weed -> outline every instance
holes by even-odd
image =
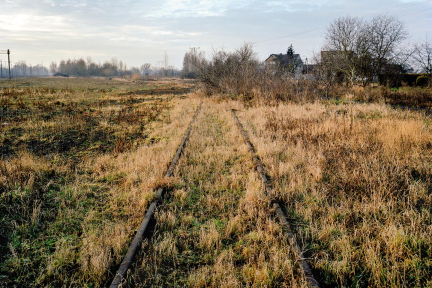
[[[282,104],[275,108],[263,107],[249,109],[239,114],[260,155],[276,182],[276,196],[284,201],[293,218],[300,222],[297,228],[298,237],[310,248],[309,252],[312,267],[317,275],[318,280],[323,286],[368,287],[391,287],[428,286],[431,280],[430,252],[432,245],[428,232],[431,228],[430,213],[431,198],[427,191],[430,190],[432,176],[431,163],[431,135],[427,126],[430,119],[420,113],[396,111],[383,105],[371,104],[367,105],[347,104],[342,114],[340,105],[311,103],[302,105]]]
[[[19,82],[4,82],[0,88],[0,100],[3,106],[0,112],[0,123],[8,123],[0,129],[0,252],[0,286],[16,286],[25,287],[90,286],[99,287],[109,278],[112,267],[120,261],[136,226],[153,197],[153,191],[176,149],[197,105],[197,100],[174,99],[168,95],[161,94],[158,100],[147,100],[148,95],[133,95],[131,101],[124,101],[122,94],[146,88],[154,88],[154,83],[149,86],[120,82],[114,85],[109,81],[98,79],[31,79],[29,85],[22,86]],[[152,144],[147,138],[168,139]],[[177,83],[162,83],[161,87],[171,87]]]

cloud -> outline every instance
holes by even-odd
[[[54,0],[44,0],[43,3],[53,6],[56,6],[56,4]]]
[[[247,5],[248,1],[242,0],[231,0],[233,1],[225,0],[218,1],[206,0],[166,0],[165,2],[153,11],[145,15],[147,17],[153,17],[157,18],[166,17],[201,17],[218,16],[222,16],[230,9],[243,7]]]
[[[13,15],[0,15],[0,24],[1,28],[7,31],[27,31],[31,32],[38,31],[57,31],[67,26],[64,20],[61,16],[43,16],[23,14],[17,14]]]
[[[288,12],[310,12],[315,10],[319,10],[322,6],[335,6],[344,3],[340,0],[334,0],[330,2],[329,0],[322,1],[312,0],[303,0],[301,1],[297,0],[285,1],[274,0],[265,2],[266,12],[274,12],[282,10]]]
[[[170,60],[180,67],[184,53],[190,47],[199,47],[210,55],[213,48],[236,49],[245,42],[257,42],[256,51],[264,59],[271,53],[284,52],[291,42],[302,56],[312,50],[319,50],[322,43],[323,31],[327,25],[337,17],[350,14],[359,16],[377,12],[388,11],[408,24],[413,37],[420,38],[430,31],[428,12],[420,13],[430,8],[430,1],[421,0],[384,0],[380,1],[366,0],[362,1],[348,0],[179,0],[148,0],[144,1],[130,0],[1,0],[0,21],[0,32],[6,45],[14,51],[14,57],[29,61],[39,57],[45,61],[73,57],[83,57],[96,55],[115,56],[133,65],[160,60],[162,50],[170,51]]]
[[[53,6],[68,7],[72,7],[79,8],[88,6],[87,1],[79,0],[61,0],[63,1],[55,0],[44,0],[43,3]]]

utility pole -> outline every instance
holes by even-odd
[[[164,67],[166,71],[168,67],[168,56],[166,51],[165,50],[164,59]]]
[[[308,60],[309,59],[305,58],[306,66],[306,74],[308,74]]]
[[[11,50],[7,49],[8,60],[9,70],[9,81],[11,78],[11,68],[10,65],[11,67],[10,62],[10,51]]]
[[[160,76],[163,76],[163,72],[161,72],[162,64],[165,62],[163,61],[156,61],[156,62],[158,69],[158,76],[160,73]]]
[[[0,54],[6,54],[8,55],[8,59],[9,75],[9,79],[11,79],[11,69],[10,54],[10,50],[8,49],[6,50],[0,50]],[[2,75],[2,64],[1,66],[1,77]]]
[[[193,67],[194,67],[193,61],[197,60],[197,53],[200,48],[201,47],[189,47],[190,51],[190,52],[192,55],[192,57],[189,57],[189,60],[187,66],[188,64],[188,70],[190,71],[194,69]]]
[[[168,56],[166,51],[165,50],[164,57],[164,76],[168,76]]]

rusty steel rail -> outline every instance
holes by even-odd
[[[276,201],[272,200],[273,207],[286,234],[293,252],[297,257],[297,259],[305,278],[310,286],[315,288],[320,287],[318,282],[315,278],[306,260],[303,256],[303,253],[301,249],[296,240],[296,236],[291,227],[282,209],[280,204]],[[237,116],[234,109],[232,109],[232,112],[238,127],[242,134],[245,142],[247,145],[252,155],[252,159],[255,167],[261,178],[265,186],[264,189],[265,194],[269,197],[272,193],[273,188],[272,186],[270,177],[266,175],[266,174],[261,161],[245,130],[244,129]]]
[[[160,200],[161,200],[164,191],[164,187],[160,187],[155,194],[155,197],[148,209],[146,214],[133,239],[126,254],[123,259],[109,288],[117,288],[121,286],[123,281],[125,278],[130,265],[140,245],[144,234]],[[203,102],[201,102],[195,113],[193,118],[185,135],[164,177],[171,177],[177,164],[180,157],[183,149],[189,136],[193,125],[201,108]]]

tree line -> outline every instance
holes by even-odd
[[[51,62],[49,68],[52,74],[61,73],[67,75],[82,77],[91,76],[101,76],[105,77],[122,76],[126,76],[136,74],[140,74],[145,75],[151,71],[151,66],[148,62],[144,64],[139,67],[128,67],[127,64],[120,60],[120,61],[113,57],[110,61],[106,61],[102,63],[97,63],[93,61],[89,56],[86,61],[82,58],[76,59],[61,60],[58,64],[55,62]]]
[[[110,61],[106,61],[102,63],[95,63],[89,56],[85,61],[83,58],[75,59],[61,60],[58,64],[52,61],[49,68],[52,74],[59,73],[72,76],[83,77],[97,76],[102,77],[123,77],[133,75],[150,76],[148,75],[164,77],[170,77],[179,75],[180,73],[177,69],[172,66],[164,67],[154,67],[149,63],[145,63],[139,66],[140,67],[128,66],[126,63],[113,57]]]
[[[47,68],[41,64],[31,65],[32,64],[27,64],[26,61],[18,61],[12,64],[11,67],[11,76],[14,77],[26,77],[45,76],[49,75],[49,72]],[[4,78],[8,77],[8,69],[7,62],[3,62],[5,63],[0,63],[0,78]]]

